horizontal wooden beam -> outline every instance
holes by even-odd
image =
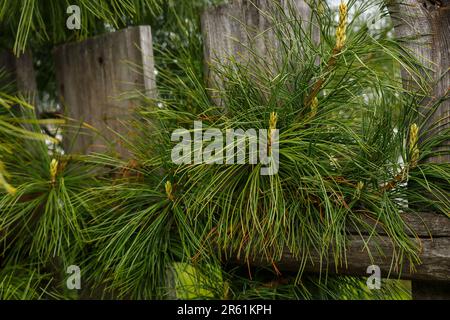
[[[450,220],[447,216],[431,213],[423,213],[415,215],[404,215],[403,219],[410,228],[409,233],[412,241],[416,242],[419,246],[421,263],[416,265],[411,270],[411,265],[407,262],[399,261],[399,251],[393,247],[392,241],[380,227],[378,236],[369,238],[367,234],[360,235],[349,229],[349,241],[345,252],[346,256],[345,261],[335,262],[331,253],[321,261],[319,254],[313,255],[306,264],[304,270],[310,272],[326,272],[333,274],[368,276],[366,270],[369,265],[378,265],[381,270],[382,277],[424,280],[450,281]],[[300,254],[285,250],[281,260],[276,262],[278,270],[297,272],[301,269]],[[253,266],[268,266],[272,263],[259,258],[251,261]]]

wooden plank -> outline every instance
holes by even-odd
[[[17,90],[21,93],[31,98],[36,94],[37,90],[36,74],[33,66],[33,62],[32,55],[30,51],[25,52],[18,57],[14,56],[12,52],[5,50],[0,50],[0,68],[7,72],[8,76],[4,81],[5,83],[13,82]]]
[[[404,215],[404,219],[407,223],[410,229],[415,231],[416,235],[410,239],[421,248],[420,257],[422,263],[415,266],[415,270],[411,270],[411,266],[398,260],[398,249],[393,247],[392,242],[383,230],[379,229],[379,237],[369,239],[368,235],[359,235],[353,231],[349,231],[349,241],[345,251],[346,260],[335,262],[331,252],[322,262],[318,253],[312,251],[312,256],[305,267],[305,271],[315,272],[324,271],[334,274],[368,276],[366,272],[368,266],[373,264],[379,266],[383,277],[424,280],[445,281],[450,281],[450,219],[442,215],[431,213],[422,213],[418,215]],[[301,266],[300,261],[301,252],[292,252],[285,250],[281,260],[277,261],[276,265],[279,270],[298,272]],[[259,259],[252,259],[251,264],[259,266],[272,266],[271,262]],[[242,263],[245,261],[237,261]]]
[[[450,237],[450,219],[446,215],[427,212],[419,212],[415,214],[402,214],[401,216],[408,228],[406,232],[408,235],[416,238],[445,237]],[[362,220],[366,223],[374,228],[381,235],[386,235],[386,231],[383,229],[382,225],[371,217],[368,216]],[[356,234],[355,228],[349,228],[349,232]]]
[[[421,141],[432,135],[438,135],[445,128],[450,128],[450,54],[450,0],[432,1],[400,0],[390,1],[388,7],[394,23],[396,37],[404,42],[405,46],[415,58],[424,65],[423,73],[427,78],[430,89],[430,96],[423,101],[420,112],[426,119],[421,133],[427,133],[421,137]],[[450,163],[450,154],[431,157],[426,161],[437,163],[441,162]],[[405,86],[410,88],[415,86],[412,76],[403,69],[402,73]],[[427,120],[425,116],[429,113],[432,104],[447,96],[447,98]],[[450,141],[446,141],[441,147],[435,148],[450,151]]]
[[[254,62],[256,57],[265,57],[265,64],[268,70],[276,70],[275,62],[280,61],[280,44],[273,30],[273,26],[269,17],[277,11],[270,0],[234,0],[229,3],[209,8],[203,12],[201,19],[201,27],[203,36],[204,48],[205,74],[208,86],[211,90],[211,94],[216,105],[222,105],[221,101],[217,96],[217,90],[224,87],[222,81],[218,74],[221,70],[221,66],[226,65],[231,57],[241,64],[248,65]],[[280,0],[279,4],[287,16],[296,15],[292,18],[297,19],[306,30],[311,22],[311,10],[304,0]],[[319,28],[312,28],[315,41],[319,40]],[[255,51],[256,55],[251,53],[251,49]]]
[[[98,134],[83,129],[70,151],[75,153],[106,152],[110,146],[123,157],[128,157],[128,153],[113,131],[126,136],[130,134],[122,122],[129,119],[137,102],[137,97],[142,94],[152,97],[155,93],[156,88],[154,76],[154,66],[151,30],[149,26],[133,27],[91,38],[81,42],[65,44],[55,49],[54,53],[57,82],[60,100],[64,106],[69,117],[79,121],[85,122],[98,130]],[[66,135],[65,142],[66,148],[72,140],[72,135]]]
[[[399,0],[389,2],[388,6],[395,28],[396,37],[404,40],[406,46],[412,55],[416,57],[424,66],[423,74],[428,77],[430,88],[430,96],[424,99],[420,111],[424,118],[424,125],[421,132],[425,132],[420,139],[419,144],[432,135],[439,135],[442,130],[450,128],[450,98],[449,94],[450,84],[450,43],[449,39],[450,29],[450,0],[432,1]],[[428,282],[431,278],[424,278],[425,281],[412,281],[413,299],[440,299],[445,298],[450,299],[450,282],[439,284],[439,290],[434,282]],[[431,157],[425,161],[435,163],[450,163],[450,141],[446,141],[436,147],[435,151],[443,151],[447,153]],[[403,69],[402,73],[405,86],[410,88],[416,85],[412,76]],[[445,99],[436,110],[427,118],[433,104],[441,99]],[[447,272],[450,273],[450,267]]]

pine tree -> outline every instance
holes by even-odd
[[[86,19],[78,38],[104,32],[108,24],[116,28],[150,21],[156,28],[156,59],[158,67],[158,99],[144,98],[128,125],[135,135],[123,141],[133,156],[128,161],[111,154],[77,155],[62,151],[55,138],[44,135],[42,126],[49,123],[66,128],[69,122],[58,119],[44,122],[18,94],[0,88],[0,298],[24,299],[53,298],[69,299],[83,297],[148,299],[161,298],[247,299],[251,298],[328,299],[404,298],[409,296],[404,282],[388,281],[381,291],[370,292],[362,279],[350,277],[314,276],[305,273],[303,267],[312,255],[325,257],[330,251],[335,262],[346,263],[347,227],[377,236],[378,231],[366,223],[368,218],[376,221],[392,240],[398,256],[394,264],[419,263],[419,247],[408,238],[408,229],[400,213],[416,213],[413,204],[419,203],[447,216],[450,211],[450,164],[433,164],[422,161],[434,154],[434,145],[450,138],[448,130],[418,146],[422,125],[418,120],[418,107],[426,91],[404,89],[398,72],[401,67],[414,74],[419,88],[425,87],[426,79],[419,71],[419,63],[405,53],[400,42],[389,35],[390,24],[378,30],[370,30],[362,15],[370,6],[366,3],[342,3],[337,13],[325,5],[311,12],[320,29],[321,41],[315,44],[311,30],[304,30],[282,10],[268,12],[275,23],[274,32],[280,44],[281,57],[261,56],[255,48],[249,48],[252,66],[231,58],[214,67],[223,85],[214,93],[226,107],[215,105],[204,76],[199,14],[209,2],[176,2],[169,5],[154,0],[78,2]],[[195,120],[203,122],[203,130],[218,128],[223,132],[232,128],[269,130],[269,138],[275,129],[279,130],[279,172],[271,176],[260,176],[261,164],[174,164],[170,156],[174,145],[170,134],[181,127],[192,131]],[[17,52],[47,50],[49,44],[73,40],[64,30],[57,29],[66,4],[51,0],[0,1],[0,28],[11,33],[6,45]],[[68,265],[81,264],[86,284],[78,295],[68,291],[63,281]],[[276,266],[286,248],[301,261],[297,275],[284,273]],[[376,3],[374,16],[384,17],[386,8]],[[263,266],[249,266],[256,256],[267,262]],[[422,189],[435,196],[426,198]]]

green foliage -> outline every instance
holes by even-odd
[[[259,270],[249,282],[248,276],[236,274],[232,271],[233,278],[228,283],[232,284],[228,290],[230,295],[233,295],[237,299],[268,299],[301,300],[307,299],[322,300],[368,300],[372,299],[383,300],[406,300],[411,299],[410,289],[406,281],[394,280],[383,280],[380,289],[376,290],[368,290],[365,279],[355,277],[341,276],[329,276],[324,280],[308,274],[304,274],[300,283],[295,283],[295,277],[271,277],[267,270]]]
[[[425,78],[418,72],[419,64],[402,49],[399,42],[388,37],[386,29],[370,32],[360,18],[368,7],[351,2],[355,14],[346,27],[345,45],[337,50],[335,14],[327,7],[312,11],[311,21],[316,21],[322,41],[315,42],[313,28],[302,28],[300,20],[275,5],[269,14],[280,52],[277,56],[260,55],[253,42],[249,46],[250,64],[231,57],[210,66],[223,85],[210,89],[204,78],[202,45],[198,14],[205,3],[200,1],[190,6],[185,3],[162,8],[164,14],[171,18],[157,38],[158,98],[145,100],[128,125],[134,134],[121,139],[133,157],[128,161],[106,154],[83,156],[68,154],[42,140],[41,121],[23,106],[20,113],[5,112],[21,100],[2,94],[0,121],[0,159],[16,192],[9,194],[0,189],[0,273],[0,295],[9,298],[41,298],[51,274],[57,281],[48,296],[59,298],[72,298],[63,287],[62,276],[67,265],[75,264],[81,267],[86,285],[78,297],[151,299],[156,298],[252,299],[256,298],[315,299],[409,299],[404,283],[385,281],[381,291],[369,292],[363,279],[327,276],[326,265],[319,278],[305,274],[302,269],[312,255],[332,260],[337,264],[345,264],[349,227],[378,241],[378,229],[367,223],[367,218],[375,222],[391,239],[396,251],[392,266],[397,269],[406,262],[417,265],[419,249],[407,234],[408,228],[400,217],[401,212],[415,214],[418,205],[449,214],[450,164],[432,164],[423,160],[440,153],[449,153],[447,149],[436,150],[436,146],[450,138],[448,129],[439,135],[425,136],[417,109],[427,89]],[[275,121],[280,133],[280,165],[278,175],[260,176],[261,165],[233,165],[217,164],[175,165],[171,159],[171,132],[180,128],[192,129],[193,121],[203,121],[203,129],[216,128],[268,129]],[[298,274],[281,274],[276,265],[287,248],[300,260]],[[403,88],[400,77],[391,73],[401,67],[414,75],[420,89],[413,92]],[[247,266],[254,256],[268,262],[266,266],[251,269],[235,268],[232,262],[236,257]],[[17,267],[30,264],[38,266],[32,275]],[[17,37],[17,48],[23,48],[24,35]],[[94,16],[110,23],[108,13]],[[108,5],[112,17],[120,16]],[[415,123],[419,134],[412,134]],[[40,17],[26,11],[25,16]],[[31,26],[39,26],[30,18]]]
[[[8,256],[17,258],[26,257],[29,262],[46,264],[55,257],[59,257],[65,261],[70,261],[83,248],[84,242],[82,234],[83,226],[83,200],[80,195],[85,188],[95,186],[95,182],[92,178],[93,169],[84,163],[73,158],[60,155],[55,151],[49,152],[48,145],[44,139],[36,140],[30,140],[34,136],[45,136],[41,134],[40,122],[34,118],[34,111],[24,113],[24,118],[28,120],[25,125],[29,135],[22,137],[15,137],[15,142],[11,147],[9,152],[2,156],[2,160],[6,165],[6,169],[16,190],[0,199],[0,205],[2,212],[0,223],[2,229],[1,238]]]
[[[0,270],[0,300],[24,300],[39,299],[44,296],[46,287],[51,284],[51,278],[49,274],[45,274],[41,275],[34,270],[32,266],[14,266],[13,268],[7,267]]]
[[[160,10],[161,0],[94,0],[76,0],[72,1],[66,0],[20,0],[16,1],[0,0],[0,28],[8,37],[3,38],[13,42],[13,47],[10,43],[2,44],[14,49],[15,54],[19,55],[27,48],[30,42],[35,45],[47,42],[58,43],[74,39],[78,40],[97,33],[113,28],[120,28],[132,24],[137,24],[157,14]],[[76,31],[68,30],[65,23],[70,14],[65,14],[70,5],[76,5],[80,7],[81,23],[81,29]]]
[[[203,129],[218,128],[224,132],[228,128],[268,129],[270,112],[277,112],[280,132],[280,172],[272,177],[260,176],[260,165],[188,165],[169,169],[168,174],[178,187],[179,196],[196,221],[195,228],[212,230],[202,242],[212,241],[225,254],[237,253],[246,259],[261,255],[269,261],[278,261],[286,247],[292,252],[303,254],[299,258],[305,262],[310,254],[317,253],[324,255],[331,249],[336,262],[344,263],[347,238],[346,227],[353,226],[362,231],[366,229],[364,218],[369,217],[378,222],[392,239],[400,253],[399,264],[405,258],[414,263],[418,262],[417,249],[406,234],[406,226],[399,217],[401,212],[410,211],[398,199],[425,200],[421,192],[400,186],[387,190],[383,187],[390,183],[398,172],[411,169],[434,168],[427,164],[414,168],[409,163],[409,152],[404,148],[410,127],[417,117],[417,107],[422,93],[405,92],[399,78],[392,78],[380,65],[393,60],[412,72],[416,70],[414,61],[403,53],[397,43],[378,34],[370,34],[365,27],[354,28],[349,22],[346,48],[336,56],[332,51],[336,40],[331,36],[334,24],[328,15],[316,15],[323,41],[316,45],[310,31],[303,31],[298,20],[293,21],[282,11],[277,11],[275,32],[282,52],[280,63],[279,57],[262,56],[250,46],[250,65],[232,60],[212,67],[224,83],[225,88],[214,91],[226,107],[216,107],[212,105],[201,74],[188,52],[178,57],[178,64],[183,70],[183,77],[178,77],[169,69],[160,93],[171,98],[162,100],[163,109],[141,112],[145,119],[164,119],[164,132],[171,132],[180,127],[192,128],[193,120],[203,120]],[[442,182],[433,181],[433,174],[421,176],[423,186],[427,185],[438,194],[448,194],[448,164],[436,165],[444,172]],[[324,78],[318,97],[318,112],[312,115],[306,99],[313,85]],[[447,214],[448,200],[443,196],[436,200],[427,200]],[[421,151],[422,159],[434,152],[425,146]],[[168,152],[173,144],[166,147],[166,154],[161,163],[170,162]],[[402,117],[392,116],[395,109]],[[400,156],[406,165],[397,162]]]

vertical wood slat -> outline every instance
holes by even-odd
[[[91,38],[81,42],[65,44],[55,49],[54,54],[57,83],[60,99],[69,117],[78,121],[82,121],[98,130],[98,135],[82,128],[73,145],[69,145],[72,141],[72,134],[66,134],[65,143],[66,147],[71,147],[70,152],[79,153],[104,152],[108,150],[108,144],[114,147],[114,151],[123,157],[129,157],[128,153],[113,131],[128,137],[128,131],[125,127],[123,121],[129,119],[137,102],[136,98],[140,93],[153,98],[155,91],[154,66],[151,30],[149,26],[140,26],[125,29]]]
[[[431,96],[423,101],[420,112],[425,116],[430,110],[430,105],[447,95],[447,100],[443,101],[439,107],[424,124],[422,132],[426,133],[422,137],[422,141],[429,136],[438,135],[445,128],[450,128],[450,98],[449,94],[450,84],[450,11],[450,0],[436,1],[394,0],[388,7],[394,24],[396,37],[403,40],[405,46],[416,59],[425,67],[424,73],[429,83]],[[450,163],[450,154],[431,157],[427,161],[435,163]],[[415,85],[412,81],[412,77],[403,69],[402,74],[405,86],[410,88]],[[450,140],[435,150],[450,150]],[[432,128],[435,123],[440,125],[436,128]]]
[[[32,53],[28,51],[18,57],[15,56],[12,52],[5,50],[0,50],[0,68],[7,72],[8,76],[4,81],[8,82],[14,82],[17,90],[23,94],[27,95],[32,96],[37,92],[37,85],[35,71],[33,65]]]
[[[272,70],[277,67],[272,64],[281,54],[277,37],[272,30],[273,26],[268,15],[276,10],[271,0],[234,0],[230,3],[209,8],[202,13],[201,22],[204,45],[205,74],[209,88],[215,90],[222,88],[223,84],[216,72],[216,68],[220,68],[221,64],[226,64],[231,56],[239,63],[248,64],[253,63],[254,56],[249,52],[249,48],[256,51],[257,56],[267,57],[266,65]],[[311,10],[304,0],[280,0],[279,4],[287,16],[291,15],[293,9],[296,19],[301,19],[303,28],[308,28],[311,17]],[[213,99],[217,106],[221,104],[220,98],[214,97],[214,92],[212,92]],[[314,36],[318,42],[319,36],[318,29],[314,28]]]
[[[430,96],[424,100],[420,111],[425,117],[430,109],[430,104],[440,99],[447,97],[433,114],[426,120],[422,129],[424,133],[422,140],[432,135],[439,135],[442,129],[450,128],[450,98],[449,94],[450,86],[450,0],[436,1],[397,0],[390,3],[389,9],[395,28],[396,37],[404,40],[406,46],[410,51],[428,70],[424,71],[430,82]],[[437,282],[412,280],[412,291],[413,299],[450,299],[450,282]],[[450,154],[431,157],[425,161],[435,163],[450,163]],[[402,74],[405,86],[410,88],[415,85],[411,76],[403,69]],[[435,150],[450,150],[450,141],[446,141]],[[436,124],[440,125],[436,128],[432,128]]]

